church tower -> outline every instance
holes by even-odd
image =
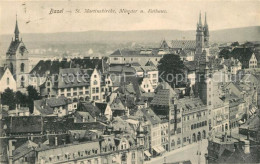
[[[205,12],[205,16],[204,29],[204,43],[206,48],[210,47],[209,46],[209,31],[207,21],[207,17]]]
[[[205,15],[205,21],[204,26],[202,25],[201,14],[200,12],[199,18],[199,22],[197,23],[196,38],[196,48],[195,52],[194,61],[196,62],[197,66],[202,63],[208,62],[207,61],[209,54],[209,33],[207,21],[206,14]]]
[[[6,64],[7,66],[10,70],[14,77],[16,81],[17,86],[17,90],[24,90],[24,88],[28,86],[28,78],[27,76],[29,72],[29,63],[28,52],[22,40],[22,37],[20,40],[19,33],[20,35],[18,26],[17,15],[16,17],[16,21],[14,33],[14,40],[13,37],[10,45],[6,53]]]
[[[203,29],[204,31],[202,24],[201,18],[201,14],[200,12],[199,18],[199,22],[197,23],[196,38],[196,54],[202,54],[203,49],[204,45],[204,33]]]

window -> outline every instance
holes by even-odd
[[[21,83],[20,84],[23,89],[25,84],[24,83],[25,80],[23,76],[21,78]]]
[[[92,88],[92,93],[95,93],[96,89],[94,88]]]
[[[22,72],[24,72],[24,67],[25,67],[24,63],[21,63],[20,70]]]
[[[153,74],[153,78],[156,78],[156,74]]]
[[[99,88],[97,86],[96,91],[96,93],[99,93]]]
[[[7,85],[11,84],[10,83],[10,79],[8,77],[7,79]]]
[[[118,58],[114,58],[114,60],[118,60]]]
[[[133,152],[132,155],[132,159],[135,159],[135,152]]]
[[[47,88],[47,92],[50,93],[50,88]]]
[[[95,80],[93,83],[93,85],[97,85],[97,81]],[[95,74],[95,76],[96,76],[96,75]]]
[[[50,86],[50,82],[47,82],[47,86]]]

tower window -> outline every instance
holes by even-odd
[[[10,81],[9,77],[8,79],[7,77],[7,85],[9,85]]]
[[[24,72],[24,67],[25,67],[24,63],[21,63],[21,66],[20,71],[23,72]]]

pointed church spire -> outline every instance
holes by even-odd
[[[205,14],[205,27],[207,24],[207,20],[206,11]]]
[[[17,13],[16,16],[16,24],[14,33],[15,35],[15,41],[19,41],[19,31],[17,17]]]
[[[202,25],[201,17],[201,13],[200,11],[199,20],[199,25]]]

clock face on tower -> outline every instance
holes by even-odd
[[[21,46],[20,49],[20,53],[23,57],[23,55],[25,51],[25,46]]]

